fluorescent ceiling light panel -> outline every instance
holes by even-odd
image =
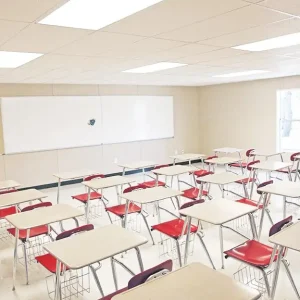
[[[97,30],[120,20],[158,3],[164,0],[71,0],[50,14],[39,22],[40,24],[61,26],[84,29]]]
[[[122,72],[131,73],[151,73],[163,70],[179,67],[187,65],[185,64],[176,63],[166,62],[161,62],[159,63],[154,64],[150,65],[147,65],[142,67],[131,69]]]
[[[257,52],[258,51],[262,51],[274,49],[278,48],[282,48],[296,45],[300,44],[300,32],[298,33],[290,34],[281,36],[274,38],[269,39],[247,44],[234,47],[233,48],[235,49],[251,51]]]
[[[271,71],[261,70],[251,70],[247,71],[233,73],[231,73],[219,75],[212,76],[214,77],[223,78],[238,77],[243,76],[247,76],[256,74],[260,74],[269,72]]]
[[[12,52],[2,51],[1,51],[0,52],[0,68],[16,68],[29,62],[43,55],[44,54],[34,53]]]

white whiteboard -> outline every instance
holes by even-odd
[[[174,137],[173,97],[164,96],[102,96],[103,122],[103,143],[105,144],[126,142],[167,138]]]
[[[102,139],[101,134],[101,128],[102,124],[101,119],[101,101],[100,97],[20,97],[16,98],[1,98],[1,108],[3,128],[5,153],[14,153],[58,149],[101,144]],[[88,121],[93,118],[97,119],[94,126],[89,126]]]
[[[145,140],[168,138],[174,137],[173,97],[165,96],[72,96],[66,97],[56,96],[52,97],[13,97],[1,99],[1,107],[5,154],[80,147],[114,143],[118,143]],[[89,119],[95,119],[97,123],[93,126],[88,125]]]

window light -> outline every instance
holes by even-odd
[[[60,26],[93,30],[97,30],[120,20],[138,12],[146,8],[163,1],[164,0],[70,0],[53,12],[39,22],[40,24]]]
[[[260,74],[269,72],[271,71],[261,70],[249,70],[247,71],[232,73],[218,75],[212,76],[215,77],[222,78],[220,77],[227,78],[232,77],[247,76],[256,74]]]
[[[148,65],[141,67],[136,68],[127,70],[122,72],[131,73],[150,73],[168,69],[184,66],[187,64],[174,63],[170,62],[161,62],[159,63]]]
[[[274,38],[264,40],[239,46],[233,47],[235,49],[251,51],[262,51],[274,49],[278,48],[282,48],[296,45],[300,44],[300,31],[299,33],[295,33],[281,36]]]
[[[44,54],[35,53],[15,52],[0,51],[0,68],[16,68],[29,62],[43,55]]]

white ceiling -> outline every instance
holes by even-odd
[[[38,21],[68,0],[0,0],[0,51],[11,51],[45,53],[45,55],[16,69],[0,69],[0,82],[9,83],[42,83],[117,84],[170,85],[197,86],[236,81],[278,77],[300,74],[300,45],[261,52],[251,52],[233,49],[231,47],[300,31],[300,0],[165,0],[151,7],[97,31],[40,25]],[[186,66],[149,74],[138,74],[122,73],[122,71],[163,61],[168,61],[189,64]],[[245,71],[251,69],[263,69],[271,72],[246,77],[226,78],[216,78],[212,76],[228,73]]]

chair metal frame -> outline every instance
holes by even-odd
[[[183,237],[187,235],[186,221],[184,220],[185,216],[184,215],[180,215],[179,217],[175,214],[161,207],[159,208],[173,216],[177,219],[180,219],[184,221],[184,222],[180,236],[177,239],[172,237],[168,235],[167,236],[175,241],[176,245],[177,253],[180,267],[184,266],[183,265],[182,262],[182,258],[180,248],[179,240]],[[213,269],[216,269],[205,244],[203,240],[204,234],[200,231],[199,233],[200,221],[198,221],[198,223],[196,227],[198,228],[196,232],[195,233],[199,240],[211,264]],[[199,204],[204,202],[204,200],[198,200],[190,202],[184,204],[179,208],[182,209],[193,206],[194,205]],[[155,226],[152,226],[152,230],[158,230],[153,228]],[[162,234],[164,234],[164,232],[157,231],[161,233]],[[164,221],[162,224],[165,223]]]

